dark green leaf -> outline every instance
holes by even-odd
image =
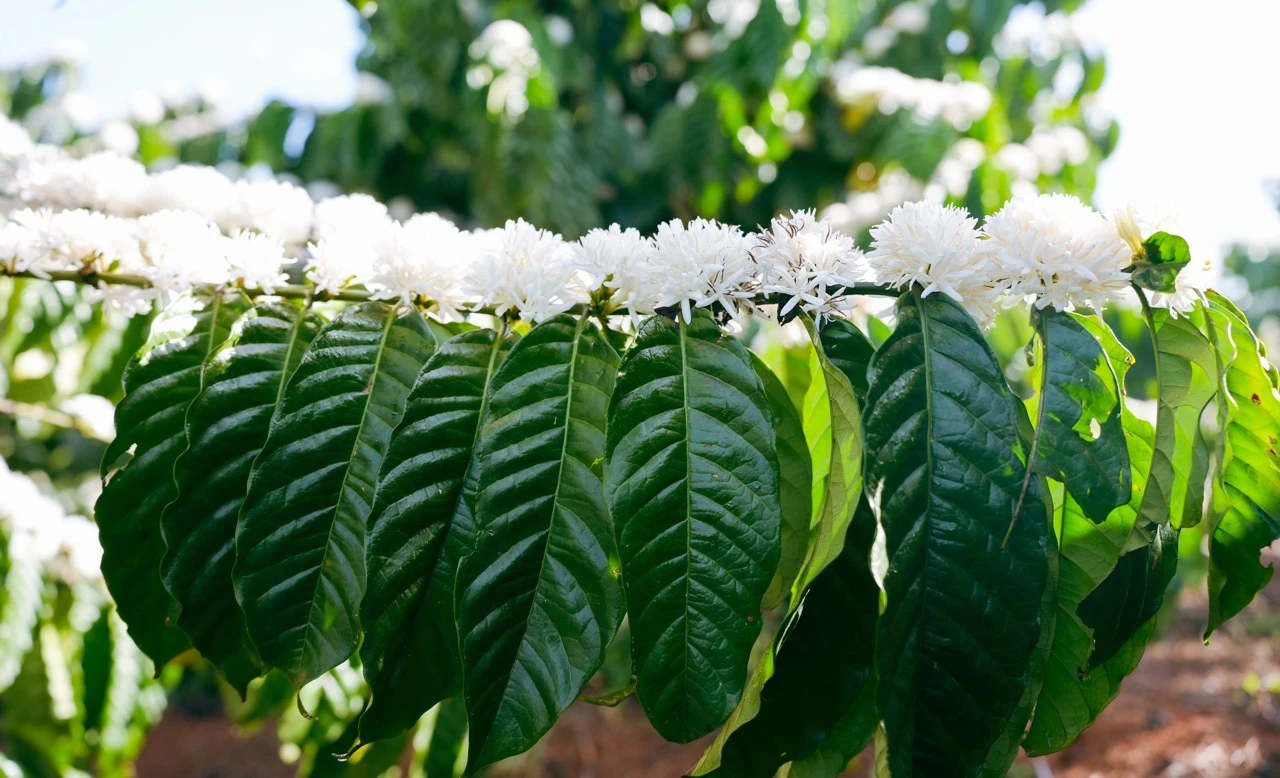
[[[824,353],[831,363],[847,377],[860,403],[864,400],[867,392],[867,369],[875,348],[863,333],[852,324],[842,319],[832,318],[823,325],[820,335]]]
[[[1241,611],[1271,579],[1274,568],[1260,564],[1259,553],[1280,536],[1280,396],[1277,392],[1277,372],[1266,360],[1265,351],[1243,315],[1223,297],[1210,292],[1208,315],[1219,358],[1220,418],[1223,437],[1219,448],[1222,453],[1214,497],[1215,521],[1211,533],[1209,582],[1210,612],[1206,638],[1225,621]]]
[[[224,297],[179,299],[156,319],[149,342],[124,371],[125,396],[115,410],[116,439],[107,447],[103,462],[104,489],[94,509],[103,551],[102,570],[108,587],[133,640],[160,667],[189,646],[188,638],[176,625],[178,604],[164,587],[159,570],[165,550],[160,524],[164,509],[177,495],[172,472],[177,458],[187,447],[185,420],[187,409],[201,391],[202,364],[228,336],[232,323],[248,308],[248,300],[238,293]],[[131,448],[133,456],[121,470],[112,470]]]
[[[229,337],[204,364],[203,389],[187,412],[186,424],[189,448],[178,460],[174,471],[178,494],[162,515],[161,526],[168,549],[160,568],[167,589],[181,607],[177,622],[200,653],[217,665],[230,684],[243,695],[249,681],[260,673],[256,652],[248,639],[232,583],[236,522],[247,491],[249,470],[263,443],[289,377],[323,323],[319,316],[295,305],[272,303],[256,306],[236,323]]]
[[[1089,670],[1096,668],[1109,660],[1126,645],[1137,631],[1158,613],[1166,591],[1176,571],[1178,531],[1170,525],[1162,525],[1149,544],[1121,555],[1112,573],[1079,605],[1078,612],[1085,625],[1092,630],[1094,646],[1089,659]]]
[[[364,675],[372,691],[372,702],[361,714],[360,737],[364,743],[409,730],[428,709],[461,690],[461,669],[455,630],[452,586],[457,557],[436,575],[453,518],[459,510],[463,487],[490,382],[516,336],[502,337],[492,330],[478,328],[447,340],[428,361],[409,396],[405,413],[390,442],[368,526],[368,587],[360,610],[365,636],[361,654]],[[438,591],[443,581],[449,582],[443,597]]]
[[[616,553],[601,481],[607,408],[616,377],[618,355],[588,320],[561,314],[536,326],[512,350],[494,377],[476,448],[478,479],[474,507],[475,550],[460,563],[457,580],[457,621],[464,662],[464,688],[471,729],[469,771],[528,749],[546,732],[603,662],[605,649],[622,619],[621,595],[613,569]]]
[[[1115,507],[1128,503],[1133,485],[1122,424],[1123,390],[1116,371],[1097,340],[1077,319],[1081,315],[1046,310],[1038,313],[1038,330],[1042,346],[1042,379],[1039,394],[1036,459],[1050,476],[1064,483],[1071,495],[1091,519],[1102,523]]]
[[[749,653],[761,627],[760,602],[778,563],[781,519],[775,437],[767,396],[743,346],[720,330],[708,315],[699,312],[689,325],[654,316],[643,325],[623,364],[609,418],[608,493],[617,527],[632,635],[632,656],[640,701],[658,732],[671,741],[690,742],[722,724],[742,697]]]
[[[418,371],[435,346],[423,317],[414,311],[404,314],[383,303],[366,303],[347,308],[317,335],[288,383],[262,451],[254,462],[237,529],[234,577],[237,598],[245,613],[247,629],[266,667],[281,669],[296,689],[345,660],[356,646],[358,635],[357,611],[364,590],[366,524],[382,459]]]
[[[924,297],[914,290],[898,300],[898,328],[876,353],[871,365],[866,418],[868,493],[876,496],[889,562],[884,584],[887,599],[877,634],[876,663],[880,686],[878,702],[887,735],[889,765],[894,777],[976,775],[1022,700],[1040,635],[1052,531],[1038,480],[1031,481],[1020,516],[1013,515],[1026,475],[1016,402],[991,351],[967,313],[943,294]]]
[[[788,596],[805,560],[809,541],[812,510],[812,465],[801,419],[784,386],[764,362],[751,353],[752,365],[760,377],[768,399],[775,431],[780,480],[779,486],[782,521],[781,526],[781,551],[779,565],[763,600],[762,607],[767,610],[780,604]]]
[[[876,623],[879,610],[879,590],[868,564],[876,529],[875,517],[863,500],[843,551],[815,580],[796,611],[775,641],[774,673],[762,689],[758,714],[735,731],[721,750],[719,769],[708,774],[728,778],[771,778],[784,763],[809,758],[846,717],[855,718],[864,724],[860,731],[842,732],[842,751],[857,753],[870,741],[878,720],[868,688],[873,686],[872,664]]]

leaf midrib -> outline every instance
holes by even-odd
[[[318,567],[312,594],[310,598],[310,609],[302,637],[302,643],[298,656],[299,661],[312,649],[312,635],[316,633],[316,611],[319,592],[333,544],[333,535],[341,508],[346,501],[346,485],[352,469],[354,450],[344,469],[343,479],[338,492],[338,498],[333,509],[325,539],[323,556]],[[395,309],[388,309],[384,314],[386,319],[375,359],[365,403],[356,432],[354,446],[359,446],[367,418],[375,395],[383,357],[385,353],[387,340],[396,320]]]

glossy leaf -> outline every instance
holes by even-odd
[[[812,465],[801,419],[784,386],[764,362],[753,354],[749,354],[754,369],[761,379],[769,404],[776,437],[775,444],[779,466],[779,491],[781,511],[781,548],[779,564],[761,605],[765,610],[778,606],[787,598],[806,558],[810,534],[810,523],[812,512]]]
[[[149,342],[129,365],[124,374],[125,395],[115,411],[116,438],[106,449],[103,462],[104,488],[94,508],[103,552],[103,576],[134,641],[160,667],[189,646],[188,638],[176,625],[178,605],[165,588],[159,570],[165,548],[160,525],[163,510],[177,495],[173,472],[175,461],[187,448],[185,421],[187,409],[201,391],[202,364],[227,337],[233,322],[248,308],[248,300],[239,294],[181,298],[156,319]],[[133,455],[122,469],[112,470],[130,449]]]
[[[368,526],[368,585],[360,611],[365,637],[360,651],[364,675],[372,691],[372,700],[360,717],[360,737],[365,743],[410,730],[428,709],[461,690],[461,671],[451,586],[457,559],[441,568],[442,550],[461,501],[463,486],[491,381],[516,336],[505,337],[486,329],[476,329],[446,340],[426,364],[410,394],[402,420],[391,438]],[[428,590],[441,588],[436,569],[450,584],[446,597]]]
[[[262,446],[290,375],[324,322],[318,315],[293,304],[267,303],[254,308],[237,321],[228,339],[205,361],[201,392],[187,412],[186,426],[189,448],[177,461],[174,472],[178,495],[162,514],[161,526],[167,549],[160,567],[165,586],[180,606],[177,623],[200,653],[213,662],[242,697],[249,681],[260,673],[259,660],[246,632],[232,583],[237,516],[247,491],[250,468]]]
[[[879,589],[871,573],[868,560],[876,531],[875,516],[863,501],[843,552],[819,575],[775,641],[772,676],[763,687],[758,714],[734,732],[721,750],[719,768],[708,774],[725,778],[771,778],[783,764],[811,757],[846,717],[856,717],[864,725],[858,730],[840,732],[842,750],[857,753],[870,741],[879,718],[874,715],[874,700],[867,690],[874,685],[872,665],[876,624],[879,608]]]
[[[1222,296],[1209,292],[1209,323],[1219,356],[1219,376],[1221,384],[1220,418],[1223,434],[1220,450],[1222,455],[1214,500],[1217,517],[1211,529],[1209,582],[1210,612],[1206,638],[1222,623],[1241,611],[1269,582],[1275,570],[1260,563],[1259,553],[1280,537],[1280,395],[1277,391],[1277,371],[1266,359],[1264,349],[1243,315]]]
[[[867,369],[875,348],[865,335],[850,322],[837,318],[832,318],[823,325],[820,335],[824,353],[828,360],[847,377],[860,403],[865,399],[868,386],[867,379]]]
[[[316,336],[289,382],[265,443],[252,468],[236,534],[235,590],[251,637],[266,667],[282,670],[296,689],[347,659],[358,640],[358,606],[365,587],[365,528],[381,463],[417,373],[435,346],[424,319],[414,311],[403,313],[382,303],[366,303],[346,308]]]
[[[749,653],[761,627],[760,602],[778,563],[781,515],[775,437],[767,395],[742,345],[722,332],[709,316],[699,312],[689,324],[655,316],[643,324],[621,368],[616,395],[610,409],[606,484],[617,527],[630,622],[633,670],[638,679],[637,696],[657,731],[669,740],[685,743],[700,737],[725,721],[742,697]]]
[[[1176,278],[1178,273],[1190,264],[1191,258],[1187,242],[1181,237],[1161,231],[1153,234],[1142,243],[1143,252],[1127,270],[1131,275],[1132,282],[1143,288],[1170,294],[1176,292]]]
[[[1031,480],[1020,515],[1013,516],[1026,475],[1016,402],[991,351],[970,317],[944,294],[923,297],[913,290],[899,298],[897,330],[877,351],[870,367],[866,427],[869,494],[875,495],[887,548],[886,601],[877,633],[876,665],[880,680],[878,703],[888,742],[888,765],[894,777],[976,775],[1022,699],[1039,639],[1052,533],[1038,481]]]
[[[474,504],[475,550],[460,563],[457,579],[457,620],[464,662],[464,689],[471,730],[469,771],[528,749],[546,732],[603,662],[605,649],[622,619],[622,600],[613,567],[617,556],[601,481],[607,409],[616,377],[618,355],[589,320],[560,314],[537,325],[512,350],[494,377],[476,448],[478,480]]]
[[[1123,389],[1115,370],[1098,341],[1074,314],[1047,310],[1037,313],[1042,355],[1036,442],[1036,461],[1050,476],[1064,483],[1068,491],[1089,517],[1098,522],[1104,521],[1112,510],[1130,501],[1132,478],[1122,425]]]

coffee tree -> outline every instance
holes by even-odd
[[[1106,219],[1069,195],[1015,197],[979,225],[960,208],[927,201],[900,206],[872,230],[869,252],[809,210],[780,215],[754,233],[706,219],[664,221],[651,237],[615,226],[571,242],[519,220],[496,230],[463,231],[434,213],[397,221],[372,197],[341,197],[298,209],[312,238],[300,283],[289,283],[286,253],[267,227],[247,232],[188,211],[136,209],[131,217],[90,210],[15,210],[0,235],[6,276],[80,283],[125,311],[165,305],[126,371],[95,513],[103,549],[102,574],[133,640],[159,667],[194,647],[242,694],[268,672],[292,695],[346,662],[357,662],[372,695],[349,739],[349,750],[406,733],[438,702],[466,711],[469,772],[531,748],[582,694],[626,617],[633,681],[601,703],[634,694],[660,735],[681,743],[721,730],[693,774],[834,775],[873,738],[891,775],[1003,775],[1021,745],[1032,754],[1062,749],[1095,719],[1139,660],[1176,567],[1178,533],[1207,520],[1210,538],[1210,632],[1245,606],[1269,579],[1258,553],[1275,538],[1280,485],[1278,377],[1243,315],[1208,283],[1181,240],[1127,211]],[[302,202],[288,185],[234,183],[205,168],[150,174],[119,161],[112,183],[130,174],[138,192],[217,191],[277,218]],[[1140,307],[1159,376],[1154,426],[1127,408],[1124,375],[1135,361],[1097,313],[1108,303]],[[1030,307],[1032,394],[1014,394],[983,333],[1005,306]],[[740,334],[775,322],[802,345],[749,349]],[[754,666],[750,657],[768,610],[777,608],[783,623]],[[87,164],[65,159],[39,180],[84,174]],[[892,307],[868,316],[866,299],[886,299]]]

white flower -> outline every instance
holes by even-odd
[[[660,225],[650,247],[650,269],[658,286],[658,305],[662,307],[679,307],[685,321],[691,321],[691,306],[704,307],[717,303],[735,320],[740,318],[759,287],[755,265],[748,251],[748,241],[737,226],[725,225],[713,220],[697,218],[685,224],[676,219]]]
[[[465,292],[478,298],[481,305],[492,306],[499,316],[513,309],[525,320],[542,321],[586,301],[587,297],[582,275],[575,265],[560,236],[537,228],[521,219],[507,222],[503,230],[484,233],[478,236],[481,242],[480,255],[463,282]]]
[[[228,280],[260,289],[268,294],[273,294],[276,287],[286,284],[288,276],[282,268],[296,261],[285,256],[284,247],[280,241],[267,235],[246,232],[222,239],[226,259]]]
[[[136,161],[112,152],[99,152],[68,163],[68,169],[78,180],[75,205],[117,215],[134,216],[141,213],[142,201],[148,194],[151,181],[144,166]]]
[[[650,257],[651,243],[633,228],[624,229],[613,223],[608,229],[594,229],[569,246],[574,264],[585,274],[588,290],[603,288],[610,290],[609,309],[626,308],[633,326],[638,326],[640,317],[655,312],[661,293],[661,280]]]
[[[136,236],[142,260],[134,267],[121,266],[121,272],[141,274],[148,278],[159,293],[180,293],[197,284],[226,284],[230,279],[226,239],[211,221],[193,212],[168,210],[146,215],[138,219]]]
[[[229,210],[236,201],[235,185],[223,174],[214,168],[197,165],[181,165],[151,176],[149,191],[143,196],[140,208],[141,213],[153,213],[164,210],[185,210],[212,219]]]
[[[443,318],[457,320],[462,318],[461,309],[467,301],[461,289],[462,280],[476,259],[477,243],[471,233],[461,231],[450,221],[433,213],[416,215],[402,224],[395,224],[373,265],[370,283],[375,299],[399,299],[404,306],[417,302],[432,303]]]
[[[23,127],[5,116],[0,115],[0,158],[12,157],[30,151],[34,145],[29,135]]]
[[[226,208],[216,215],[217,224],[228,234],[246,230],[257,231],[289,245],[303,244],[311,233],[314,204],[306,190],[290,183],[269,179],[255,182],[239,181],[234,184],[234,197]]]
[[[1001,290],[992,268],[978,250],[978,233],[975,220],[963,209],[927,201],[901,205],[892,210],[887,220],[871,229],[872,247],[866,258],[877,282],[893,287],[921,286],[923,295],[941,292],[962,304],[980,325],[987,326],[994,320],[994,309]]]
[[[846,288],[866,278],[866,266],[861,253],[854,247],[852,238],[836,230],[826,221],[817,219],[813,210],[791,212],[789,217],[781,216],[774,218],[768,228],[754,236],[751,254],[760,272],[763,292],[783,295],[791,298],[779,308],[779,315],[785,315],[798,305],[820,320],[825,316],[853,307],[853,299],[842,294]]]
[[[391,240],[394,226],[386,207],[367,195],[352,195],[328,199],[316,204],[314,218],[316,242],[310,246],[310,258],[306,273],[319,291],[333,293],[355,283],[370,283],[374,263]]]
[[[1123,295],[1129,284],[1128,275],[1122,271],[1130,264],[1132,253],[1113,224],[1073,196],[1053,194],[1034,197],[1016,197],[986,220],[984,252],[999,267],[1011,295],[1032,299],[1037,309],[1053,306],[1056,310],[1068,310],[1082,306],[1096,306]]]

